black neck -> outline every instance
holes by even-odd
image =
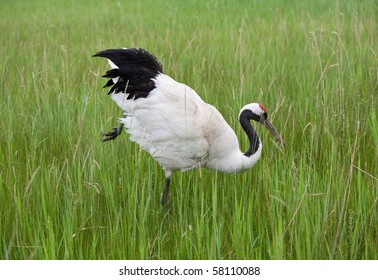
[[[259,136],[255,130],[252,126],[250,122],[251,119],[254,119],[250,110],[246,110],[241,113],[240,116],[239,120],[242,127],[249,139],[250,145],[249,149],[243,154],[248,157],[249,157],[256,153],[260,145],[260,140]]]

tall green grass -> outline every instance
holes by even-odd
[[[1,75],[0,102],[0,259],[378,259],[378,107],[377,4],[374,0],[354,1],[51,1],[19,1],[1,1],[0,19],[1,27],[0,39]],[[267,107],[273,122],[287,144],[282,150],[261,126],[256,126],[264,144],[262,158],[252,170],[236,175],[228,175],[203,169],[173,174],[169,208],[162,208],[159,202],[165,175],[150,156],[129,140],[126,134],[112,142],[102,143],[100,133],[114,127],[122,113],[105,93],[101,76],[108,67],[105,61],[91,57],[96,51],[115,47],[143,47],[156,55],[163,64],[166,73],[194,88],[204,100],[216,106],[239,136],[241,147],[246,150],[247,140],[237,121],[238,110],[246,103],[261,102]]]

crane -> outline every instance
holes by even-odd
[[[199,167],[203,167],[227,173],[238,173],[254,166],[261,156],[262,145],[260,137],[251,124],[251,120],[261,124],[267,128],[283,146],[284,142],[269,120],[266,108],[261,103],[251,103],[244,106],[240,111],[238,119],[250,142],[248,150],[244,153],[240,151],[238,140],[235,133],[215,107],[204,102],[196,92],[188,86],[178,82],[163,73],[163,68],[154,55],[143,49],[131,48],[127,49],[108,49],[97,53],[93,56],[107,58],[111,68],[103,77],[109,79],[104,87],[110,87],[108,94],[124,112],[123,117],[119,118],[120,125],[103,134],[103,141],[113,140],[120,135],[124,127],[130,136],[130,140],[135,142],[152,156],[162,167],[165,173],[165,183],[161,198],[161,204],[167,205],[171,174],[177,170],[184,171]]]

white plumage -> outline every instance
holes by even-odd
[[[260,122],[266,126],[282,144],[282,139],[268,120],[266,110],[261,104],[253,103],[244,106],[240,112],[239,119],[251,142],[250,149],[245,153],[240,151],[238,140],[234,132],[216,108],[204,102],[193,89],[181,83],[162,73],[162,68],[154,56],[141,49],[123,49],[119,50],[108,50],[95,55],[107,57],[112,69],[104,76],[113,79],[107,86],[114,85],[110,91],[110,96],[125,113],[123,118],[119,118],[121,126],[106,134],[105,141],[116,138],[124,126],[130,135],[130,140],[134,141],[153,156],[156,161],[163,167],[166,175],[166,184],[162,199],[163,204],[167,204],[168,190],[171,174],[177,170],[185,171],[200,166],[228,173],[237,173],[253,167],[260,158],[262,146],[260,139],[250,123],[250,119]],[[139,91],[139,85],[149,85],[144,91]],[[148,77],[142,77],[145,73]]]

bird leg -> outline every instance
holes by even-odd
[[[118,137],[121,133],[124,126],[125,125],[121,123],[118,127],[111,128],[113,129],[108,132],[104,133],[101,135],[105,137],[102,140],[103,142],[111,140],[113,140]]]
[[[168,202],[169,187],[170,183],[170,177],[167,177],[165,182],[165,186],[162,194],[161,203],[164,206],[166,206]]]

